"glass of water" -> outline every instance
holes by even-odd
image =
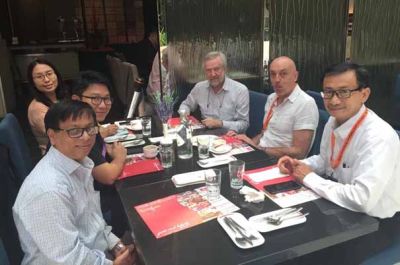
[[[197,136],[198,152],[199,159],[205,159],[209,157],[209,151],[210,137],[207,135],[203,135],[201,136]]]
[[[221,177],[221,170],[219,169],[214,169],[210,172],[205,173],[205,181],[207,189],[207,197],[210,201],[219,199],[220,195]]]
[[[143,136],[147,137],[151,136],[151,118],[150,116],[146,116],[141,118],[142,128],[142,132]]]
[[[164,138],[161,140],[160,155],[161,163],[164,168],[168,168],[172,167],[173,161],[173,144],[172,139],[168,138]]]

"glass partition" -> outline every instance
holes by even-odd
[[[383,0],[379,1],[371,0],[355,0],[354,4],[353,27],[351,50],[351,59],[356,62],[364,65],[369,69],[372,92],[367,104],[370,108],[387,121],[399,129],[400,129],[400,120],[399,116],[400,112],[400,52],[399,46],[400,40],[400,33],[399,29],[400,25],[400,4],[398,0]],[[398,81],[396,87],[396,78]]]
[[[270,30],[270,60],[276,57],[284,55],[288,56],[294,59],[297,65],[299,72],[299,83],[303,90],[308,90],[308,89],[320,91],[321,87],[320,79],[324,69],[331,64],[344,61],[345,57],[348,11],[348,0],[268,0],[268,6],[270,22],[269,28]]]
[[[171,50],[180,56],[173,61],[179,62],[180,76],[185,81],[178,84],[181,94],[184,98],[195,83],[205,79],[202,67],[202,59],[210,51],[218,50],[226,53],[228,64],[228,76],[245,84],[252,90],[261,90],[262,79],[263,19],[263,6],[264,0],[204,0],[200,1],[190,0],[159,0],[160,28],[162,39],[168,39],[167,43],[169,52]],[[172,71],[177,65],[167,67]]]

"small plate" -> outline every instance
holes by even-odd
[[[297,218],[293,218],[285,220],[284,219],[280,225],[274,225],[267,222],[266,217],[274,215],[286,210],[286,208],[282,209],[281,209],[274,211],[265,213],[258,215],[253,216],[249,218],[249,221],[255,229],[262,233],[268,232],[287,227],[303,223],[307,220],[306,216],[300,216]]]
[[[218,146],[217,148],[211,147],[210,150],[212,153],[217,154],[224,154],[232,150],[232,146],[228,144],[223,144],[225,145]]]
[[[263,244],[264,244],[265,240],[264,238],[252,225],[242,214],[238,213],[233,213],[227,215],[221,216],[217,219],[219,223],[237,247],[244,249],[247,249],[259,246]],[[234,220],[238,224],[245,229],[248,236],[253,235],[257,238],[253,240],[252,241],[252,246],[248,243],[243,244],[239,244],[235,239],[235,232],[233,232],[229,226],[225,223],[224,218],[227,217],[227,216]],[[236,234],[238,234],[237,231]]]

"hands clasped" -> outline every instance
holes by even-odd
[[[278,164],[279,170],[280,168],[281,173],[291,175],[297,179],[298,181],[303,182],[304,177],[308,174],[312,172],[311,168],[307,165],[299,160],[292,158],[288,156],[284,156],[279,159]]]

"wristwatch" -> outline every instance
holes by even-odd
[[[115,254],[119,252],[126,247],[125,246],[120,240],[111,250],[112,253],[115,257]]]

